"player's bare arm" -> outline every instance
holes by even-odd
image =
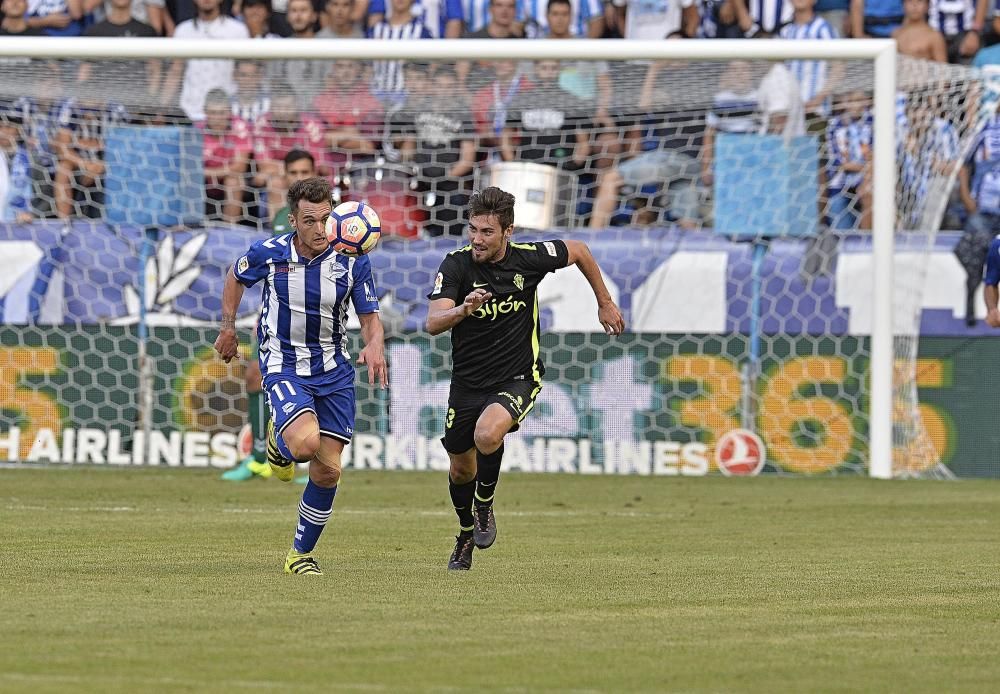
[[[370,385],[374,385],[377,380],[381,388],[385,389],[388,384],[388,368],[384,353],[384,330],[378,313],[358,314],[361,327],[361,333],[365,346],[361,351],[357,360],[358,365],[365,364],[368,368],[368,380]]]
[[[452,299],[448,298],[436,299],[431,302],[425,324],[426,331],[432,335],[437,335],[451,329],[465,318],[470,315],[492,298],[492,293],[481,289],[475,289],[466,296],[462,305],[456,305]]]
[[[997,285],[984,284],[984,298],[987,310],[986,323],[995,328],[1000,327],[1000,309],[998,309],[998,300],[1000,300],[1000,292]]]
[[[612,299],[602,277],[600,269],[589,248],[586,243],[576,240],[565,241],[568,252],[568,264],[577,266],[591,286],[598,304],[598,319],[608,335],[619,335],[625,330],[625,322],[620,310]]]
[[[244,287],[236,278],[231,267],[227,274],[224,286],[222,301],[222,318],[219,334],[214,344],[214,348],[227,363],[237,356],[239,343],[235,326],[237,311],[244,292]]]

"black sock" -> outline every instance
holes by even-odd
[[[449,475],[449,490],[453,505],[459,520],[462,532],[471,532],[474,524],[473,518],[472,507],[473,498],[475,491],[475,479],[462,484],[456,484]]]
[[[476,501],[480,503],[492,503],[498,481],[504,448],[503,443],[497,450],[489,454],[483,454],[477,450],[477,485],[475,495]]]

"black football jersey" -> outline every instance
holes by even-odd
[[[505,256],[498,263],[477,263],[473,260],[470,246],[451,252],[441,263],[432,291],[427,295],[429,299],[450,298],[459,306],[473,289],[481,288],[492,293],[492,299],[452,328],[453,358],[453,383],[472,389],[485,389],[513,380],[541,380],[544,369],[539,353],[539,318],[537,300],[537,286],[546,274],[567,266],[569,253],[564,242],[556,240],[529,243],[509,242]]]

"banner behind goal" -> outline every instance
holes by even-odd
[[[509,448],[505,464],[516,469],[694,475],[717,469],[715,443],[733,428],[756,432],[768,450],[766,470],[785,473],[868,472],[875,475],[949,475],[948,445],[925,426],[917,393],[917,351],[925,286],[940,250],[934,243],[962,161],[995,105],[968,69],[901,59],[875,79],[875,59],[895,61],[892,45],[878,42],[711,41],[695,42],[379,42],[282,41],[254,43],[121,40],[101,47],[126,60],[93,54],[92,43],[61,40],[38,50],[24,40],[0,48],[0,134],[8,138],[10,201],[0,232],[4,262],[0,365],[0,457],[25,461],[230,465],[242,454],[237,435],[245,421],[244,361],[225,366],[212,352],[224,273],[251,242],[288,225],[282,217],[289,151],[302,150],[334,184],[336,200],[365,199],[380,212],[386,236],[372,257],[389,335],[392,387],[382,394],[359,381],[358,439],[351,454],[357,466],[446,467],[439,442],[446,406],[451,343],[422,333],[428,293],[442,255],[462,245],[464,208],[471,190],[495,184],[517,195],[518,241],[577,237],[590,243],[630,327],[622,340],[602,336],[587,282],[573,269],[546,279],[541,289],[542,353],[548,369],[538,407]],[[241,304],[242,337],[250,342],[259,293],[254,289]]]

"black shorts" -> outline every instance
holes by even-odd
[[[497,403],[503,406],[514,420],[509,432],[517,431],[520,423],[532,408],[542,385],[530,380],[514,380],[486,390],[473,390],[452,384],[449,395],[445,434],[441,440],[448,453],[461,454],[475,446],[474,433],[477,420],[483,411],[491,404]]]

